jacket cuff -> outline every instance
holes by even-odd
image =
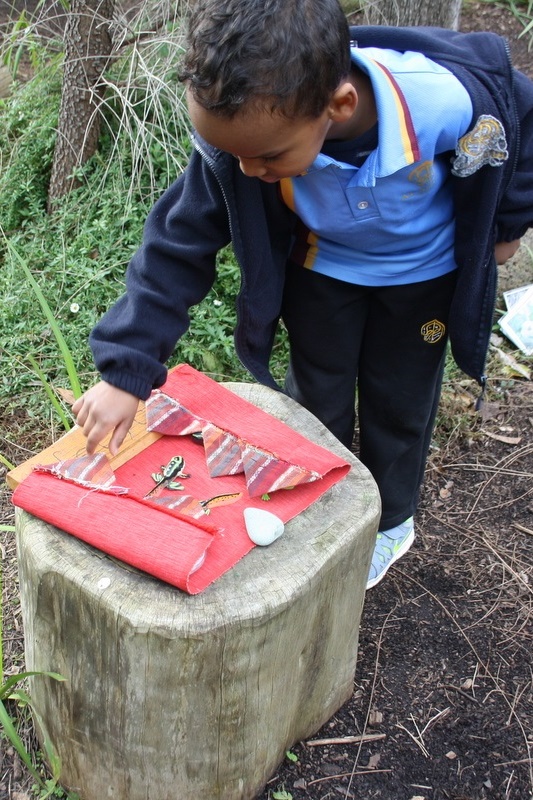
[[[143,376],[112,370],[107,370],[101,373],[102,380],[117,388],[129,393],[143,401],[147,400],[155,386]],[[164,384],[164,381],[157,381],[158,385]]]

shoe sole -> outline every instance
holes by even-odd
[[[372,588],[380,582],[385,576],[392,565],[396,562],[409,550],[413,543],[415,538],[414,529],[414,525],[410,532],[398,550],[393,556],[381,573],[374,578],[369,580],[366,585],[366,590]]]

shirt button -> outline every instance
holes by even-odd
[[[360,201],[358,204],[358,209],[363,210],[367,209],[369,204],[367,201]]]

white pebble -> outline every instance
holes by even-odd
[[[256,545],[265,546],[270,544],[280,537],[284,531],[284,523],[274,514],[265,510],[251,507],[244,509],[244,518],[247,532],[249,537]]]

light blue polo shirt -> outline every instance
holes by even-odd
[[[279,181],[282,198],[301,220],[291,257],[298,264],[326,275],[353,283],[372,286],[412,283],[440,276],[456,268],[453,253],[454,231],[454,213],[450,181],[450,151],[454,152],[457,141],[470,127],[473,110],[471,100],[465,88],[449,71],[418,53],[366,48],[352,50],[352,61],[370,77],[376,100],[378,120],[377,144],[358,167],[353,164],[359,150],[358,141],[328,142],[304,175]]]

